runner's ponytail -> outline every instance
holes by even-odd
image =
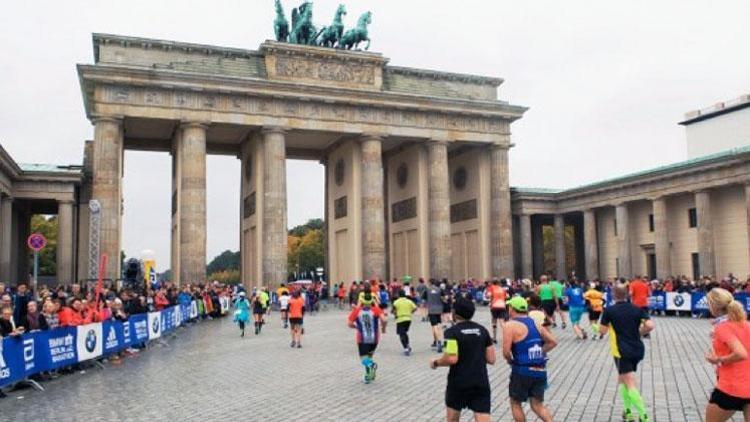
[[[736,322],[745,322],[747,319],[747,315],[742,303],[736,300],[732,300],[727,306],[727,313],[729,320]]]

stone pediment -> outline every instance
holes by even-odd
[[[380,54],[292,44],[271,41],[267,41],[260,46],[260,52],[264,55],[268,79],[354,89],[381,90],[383,82],[383,69],[388,60]]]

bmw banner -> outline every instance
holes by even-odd
[[[76,344],[75,339],[77,331],[76,327],[63,327],[45,332],[46,345],[47,349],[49,369],[51,370],[74,364],[78,362],[76,355]]]
[[[174,311],[175,307],[171,307],[165,309],[160,312],[161,320],[161,331],[166,334],[167,333],[175,328],[173,319],[174,315]]]
[[[94,323],[77,327],[77,349],[77,355],[78,361],[82,361],[96,358],[102,355],[103,349],[102,323]]]
[[[136,345],[144,343],[149,339],[149,331],[148,318],[146,314],[131,315],[128,321],[130,325],[130,334],[132,337],[132,344]]]
[[[692,298],[690,293],[685,293],[667,292],[666,295],[667,302],[666,309],[672,311],[691,311]]]
[[[148,339],[156,339],[161,337],[162,327],[161,316],[161,312],[148,312]]]
[[[654,292],[649,298],[649,309],[656,311],[664,311],[666,308],[666,294],[663,292]]]

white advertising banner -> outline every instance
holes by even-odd
[[[94,323],[77,327],[77,349],[78,361],[82,361],[96,358],[102,355],[103,346],[102,325],[101,323]]]
[[[691,301],[692,299],[690,293],[686,293],[666,292],[666,309],[672,311],[691,311]]]

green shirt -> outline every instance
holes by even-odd
[[[554,297],[553,292],[553,287],[548,283],[546,284],[541,284],[539,287],[539,296],[541,300],[553,300]]]
[[[562,298],[563,294],[563,284],[556,280],[552,280],[549,284],[554,290],[558,298]]]
[[[261,303],[261,304],[265,309],[268,305],[268,303],[270,299],[268,293],[262,290],[259,296],[259,299]]]
[[[416,306],[413,301],[407,298],[399,298],[392,304],[395,310],[396,322],[398,323],[402,322],[411,321],[412,317],[412,314],[416,308]]]

